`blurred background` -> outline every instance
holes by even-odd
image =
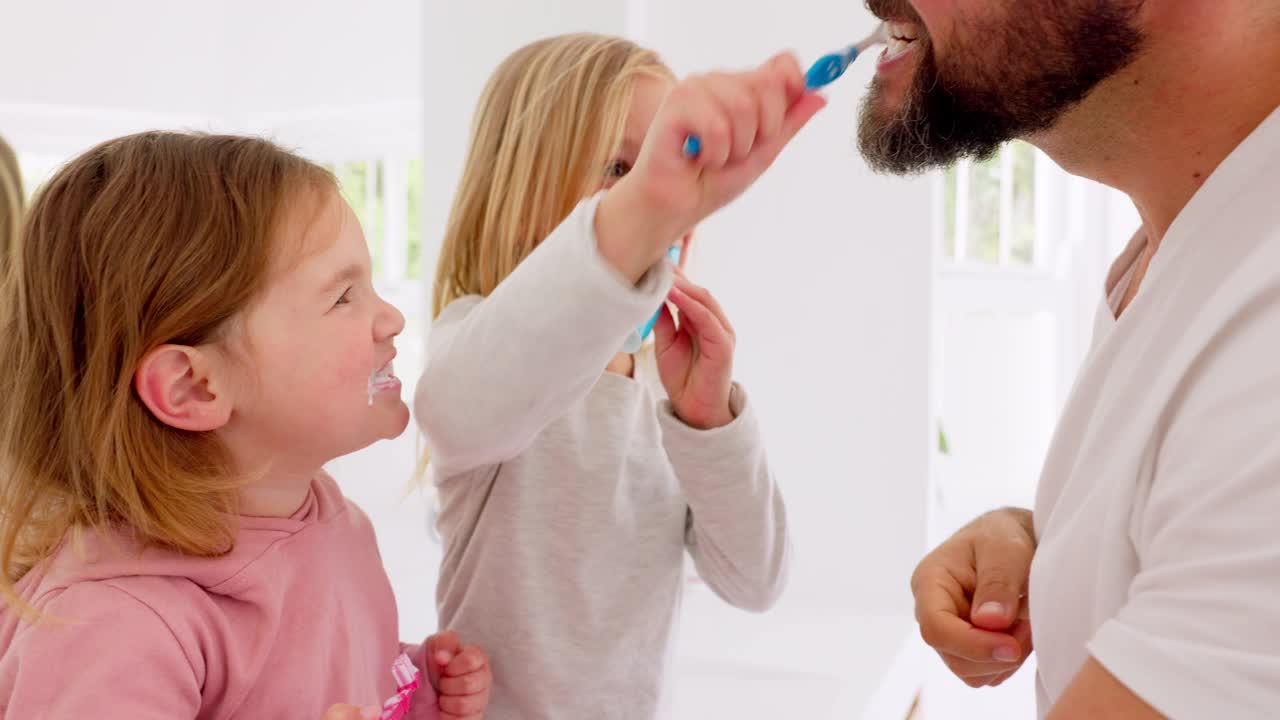
[[[908,180],[874,176],[855,152],[855,118],[875,63],[863,61],[829,90],[830,103],[757,187],[700,228],[692,258],[693,275],[716,294],[739,330],[738,373],[760,411],[772,459],[788,503],[796,551],[791,586],[775,611],[757,617],[726,608],[690,577],[677,662],[676,710],[679,718],[1034,718],[1033,663],[999,690],[972,691],[953,679],[918,639],[912,616],[908,576],[929,547],[982,511],[1009,504],[1029,506],[1052,426],[1085,349],[1104,269],[1138,224],[1125,197],[1064,174],[1030,146],[1013,144],[994,159]],[[365,227],[381,291],[409,318],[396,365],[408,399],[421,366],[435,253],[462,162],[472,110],[485,79],[502,58],[522,44],[548,34],[585,30],[624,35],[659,51],[678,74],[756,64],[782,48],[797,51],[803,63],[864,36],[874,23],[858,0],[538,0],[374,0],[358,4],[333,0],[148,0],[3,2],[0,60],[0,132],[17,150],[28,193],[69,157],[102,140],[143,129],[178,128],[267,135],[333,168]],[[430,496],[409,488],[418,441],[411,432],[333,463],[343,489],[371,515],[400,606],[403,637],[416,640],[435,629],[434,587],[440,550],[427,525]]]

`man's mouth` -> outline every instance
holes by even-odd
[[[886,46],[884,61],[893,60],[907,53],[919,39],[921,34],[919,26],[914,23],[899,21],[888,21],[886,25]]]

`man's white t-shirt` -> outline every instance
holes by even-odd
[[[1043,718],[1090,656],[1161,713],[1172,718],[1280,718],[1280,113],[1278,109],[1213,172],[1169,229],[1130,307],[1116,320],[1115,309],[1146,240],[1140,233],[1113,267],[1096,323],[1093,344],[1069,399],[1047,456],[1034,512],[1038,544],[1029,587],[1040,713]]]

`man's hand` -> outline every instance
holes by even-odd
[[[1030,511],[1010,507],[983,515],[948,539],[920,562],[911,579],[920,634],[958,677],[972,687],[998,686],[1015,673],[1032,651],[1032,637],[1025,598],[1035,543]]]

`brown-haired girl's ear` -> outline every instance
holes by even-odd
[[[206,351],[194,347],[179,345],[161,345],[148,352],[139,363],[134,376],[134,386],[140,398],[156,419],[169,426],[187,431],[204,432],[219,429],[229,421],[232,407],[230,397],[220,392],[212,377],[216,364]]]

